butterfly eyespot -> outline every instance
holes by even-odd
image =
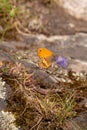
[[[38,51],[41,52],[41,50]]]

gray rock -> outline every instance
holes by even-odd
[[[72,0],[74,1],[70,0],[66,1],[68,0],[60,0],[61,6],[63,6],[66,10],[67,12],[68,10],[68,13],[79,19],[87,20],[87,0]]]
[[[7,96],[7,94],[9,94],[11,90],[10,89],[8,85],[6,89],[5,82],[1,80],[3,79],[1,77],[0,80],[0,130],[18,130],[20,129],[16,127],[13,122],[15,121],[15,119],[13,115],[11,115],[13,114],[9,112],[5,112],[6,106],[7,105],[5,101],[5,100]]]

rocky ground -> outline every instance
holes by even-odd
[[[12,39],[8,40],[10,37],[8,32],[6,40],[2,41],[1,40],[0,49],[0,66],[2,66],[2,64],[12,62],[10,63],[15,63],[16,60],[24,65],[28,70],[33,71],[34,71],[37,76],[36,69],[37,65],[38,66],[39,62],[39,58],[37,54],[37,49],[40,47],[45,47],[53,51],[57,56],[61,55],[67,57],[69,62],[68,70],[71,69],[76,72],[79,73],[81,72],[86,74],[87,72],[87,55],[86,57],[87,49],[87,21],[83,19],[78,19],[73,16],[72,16],[66,12],[63,8],[54,3],[49,4],[49,2],[45,2],[38,0],[39,1],[35,0],[32,2],[28,1],[25,3],[21,2],[21,6],[22,14],[20,18],[20,20],[23,26],[29,29],[30,33],[27,35],[20,34],[16,34],[16,41]],[[19,130],[21,128],[17,128],[10,122],[13,122],[15,116],[11,117],[10,116],[11,113],[7,112],[4,112],[5,107],[6,109],[6,104],[5,100],[6,96],[10,94],[10,89],[6,90],[6,86],[3,90],[4,82],[0,81],[0,110],[0,130],[14,130],[18,129]],[[87,128],[87,110],[86,112],[87,106],[87,95],[83,101],[84,106],[85,104],[85,111],[84,111],[74,119],[68,121],[66,124],[67,127],[64,127],[64,130],[86,130]],[[52,68],[48,71],[52,72],[54,68]],[[47,78],[46,82],[49,82]]]

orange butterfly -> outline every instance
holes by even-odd
[[[38,51],[38,55],[40,59],[40,66],[43,68],[49,68],[52,64],[53,59],[54,57],[54,53],[52,51],[45,48],[39,48]]]

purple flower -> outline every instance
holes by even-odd
[[[67,68],[68,64],[68,59],[67,58],[63,56],[60,56],[56,58],[56,61],[58,65],[64,68]]]

